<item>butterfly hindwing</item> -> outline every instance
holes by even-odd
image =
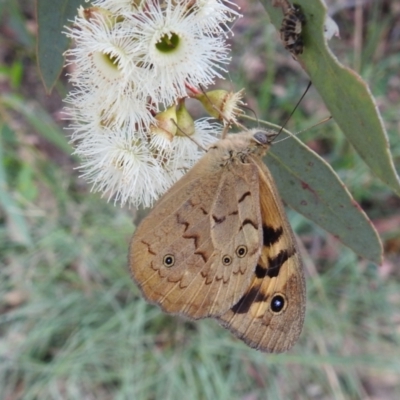
[[[281,352],[290,348],[297,340],[302,328],[305,312],[305,280],[301,262],[295,242],[294,236],[288,221],[271,175],[260,159],[254,159],[260,171],[260,204],[263,227],[263,245],[262,252],[256,267],[252,282],[246,292],[236,305],[226,313],[218,318],[219,322],[250,346],[268,352]]]

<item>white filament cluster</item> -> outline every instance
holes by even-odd
[[[226,72],[224,68],[230,61],[226,38],[230,31],[228,26],[239,14],[228,6],[229,2],[222,0],[95,0],[88,9],[80,9],[72,27],[66,29],[66,35],[73,40],[75,46],[66,52],[66,59],[70,69],[70,81],[73,87],[66,99],[68,117],[73,121],[70,125],[75,152],[81,157],[83,176],[93,183],[93,190],[100,191],[121,204],[149,206],[190,167],[196,162],[200,155],[197,145],[185,135],[171,134],[159,122],[157,115],[185,98],[190,91],[203,90]],[[215,140],[220,127],[204,119],[194,122],[195,129],[191,137],[204,147]]]

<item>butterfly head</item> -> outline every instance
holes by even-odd
[[[228,165],[239,161],[243,163],[248,162],[248,157],[250,156],[263,157],[270,147],[272,142],[277,135],[277,132],[267,130],[263,130],[258,128],[236,133],[228,134],[226,138],[220,140],[209,147],[208,152],[212,153],[214,158],[216,157],[222,161],[219,165]]]
[[[253,139],[260,145],[264,146],[269,147],[277,135],[277,132],[271,131],[260,130],[257,130],[253,131]]]
[[[277,132],[269,130],[265,130],[257,128],[256,129],[252,129],[246,132],[247,133],[241,137],[246,139],[247,143],[242,145],[242,147],[238,153],[245,154],[254,154],[260,157],[263,157],[270,147],[273,141],[277,135]]]

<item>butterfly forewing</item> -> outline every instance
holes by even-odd
[[[225,153],[218,150],[216,155],[211,151],[204,156],[194,168],[173,186],[138,227],[130,246],[130,263],[132,274],[147,299],[160,305],[165,312],[178,313],[195,319],[221,315],[238,302],[250,284],[256,263],[261,251],[261,216],[259,208],[258,177],[255,167],[240,163],[234,165],[235,173],[231,171],[233,164],[224,164]]]
[[[289,224],[272,177],[260,159],[253,158],[253,162],[258,165],[260,178],[260,205],[263,228],[263,241],[262,252],[257,264],[252,281],[247,291],[235,306],[218,318],[219,322],[250,346],[268,352],[281,352],[287,350],[296,342],[303,326],[305,310],[305,283],[301,260],[298,253],[293,233]]]

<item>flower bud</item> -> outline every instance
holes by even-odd
[[[195,126],[194,121],[192,117],[189,113],[185,105],[185,104],[183,100],[179,105],[176,112],[178,129],[177,130],[176,135],[179,136],[192,136],[195,132]]]
[[[237,116],[243,113],[240,107],[244,103],[241,101],[243,90],[235,93],[224,90],[214,90],[204,93],[196,94],[195,98],[199,100],[203,105],[207,112],[213,117],[220,120],[223,120],[225,124],[237,123]]]
[[[162,112],[158,113],[155,117],[157,124],[150,127],[150,134],[159,136],[165,140],[172,142],[173,138],[177,132],[177,119],[176,106],[174,105],[168,108]]]

